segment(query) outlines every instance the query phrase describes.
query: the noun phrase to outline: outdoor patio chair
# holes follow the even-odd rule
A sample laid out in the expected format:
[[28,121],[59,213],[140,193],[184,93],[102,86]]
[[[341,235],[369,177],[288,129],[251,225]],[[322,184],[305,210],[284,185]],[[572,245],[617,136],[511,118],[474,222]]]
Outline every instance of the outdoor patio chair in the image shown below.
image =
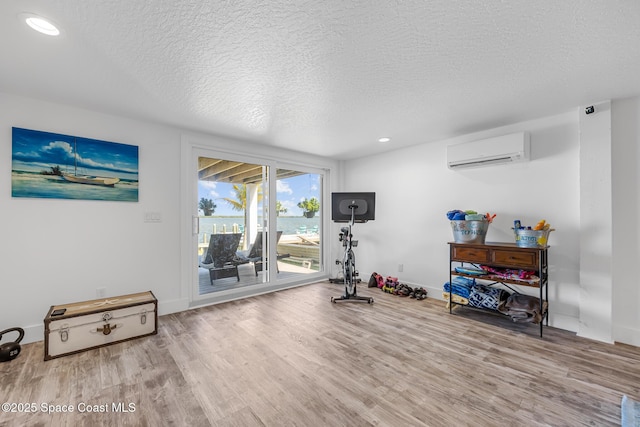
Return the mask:
[[[249,251],[247,255],[245,255],[241,252],[237,252],[237,258],[243,261],[248,262],[252,262],[254,265],[255,275],[257,276],[259,271],[262,271],[263,267],[263,240],[262,235],[263,233],[259,232],[256,236],[255,240]],[[277,235],[276,246],[279,241],[281,237],[283,231],[277,231]],[[288,253],[283,255],[279,254],[277,256],[278,259],[289,257]]]
[[200,263],[200,267],[208,269],[212,287],[214,281],[221,278],[236,277],[239,281],[238,265],[248,262],[237,258],[236,253],[242,236],[241,232],[231,234],[212,234],[210,238],[209,245]]

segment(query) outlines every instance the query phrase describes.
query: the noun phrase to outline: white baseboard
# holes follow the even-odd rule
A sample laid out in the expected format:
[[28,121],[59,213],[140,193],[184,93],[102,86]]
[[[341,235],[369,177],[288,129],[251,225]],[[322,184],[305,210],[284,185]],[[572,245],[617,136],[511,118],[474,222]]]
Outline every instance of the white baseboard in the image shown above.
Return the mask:
[[618,326],[614,326],[614,341],[617,342],[632,345],[640,348],[640,330],[632,328]]
[[577,333],[578,331],[579,322],[577,318],[561,314],[555,313],[552,311],[550,311],[550,316],[549,325],[556,328],[572,332]]
[[[44,341],[44,324],[31,325],[24,327],[25,334],[24,338],[21,343],[22,344],[32,343],[33,342]],[[44,359],[44,353],[43,356]]]
[[158,301],[158,316],[179,312],[189,309],[189,302],[188,298],[182,298],[178,299],[166,301]]

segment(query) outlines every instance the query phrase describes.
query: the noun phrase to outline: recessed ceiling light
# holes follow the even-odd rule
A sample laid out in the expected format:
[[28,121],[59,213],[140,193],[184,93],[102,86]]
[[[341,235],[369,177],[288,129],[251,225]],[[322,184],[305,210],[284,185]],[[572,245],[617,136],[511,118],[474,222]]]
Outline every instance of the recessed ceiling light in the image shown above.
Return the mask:
[[34,14],[28,13],[24,13],[20,15],[23,20],[33,29],[41,33],[52,36],[57,36],[60,34],[60,30],[51,22],[45,18]]
[[382,137],[378,139],[378,142],[383,143],[385,143],[390,142],[391,138],[387,137]]

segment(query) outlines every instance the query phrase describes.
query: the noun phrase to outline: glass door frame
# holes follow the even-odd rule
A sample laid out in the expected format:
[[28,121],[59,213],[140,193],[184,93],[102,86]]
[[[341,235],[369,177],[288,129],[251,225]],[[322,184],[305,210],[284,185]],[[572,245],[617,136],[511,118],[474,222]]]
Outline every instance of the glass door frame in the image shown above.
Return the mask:
[[[281,161],[265,156],[258,156],[237,151],[230,151],[200,143],[194,138],[182,136],[182,175],[181,214],[183,218],[181,232],[182,251],[181,264],[183,282],[181,288],[181,296],[188,298],[189,307],[194,307],[228,301],[311,283],[327,278],[329,274],[326,270],[328,253],[325,242],[328,234],[330,213],[329,170],[288,161]],[[273,179],[278,168],[288,168],[322,175],[323,182],[321,208],[322,215],[321,234],[321,270],[292,279],[277,279],[277,232],[267,232],[268,244],[268,279],[257,285],[202,295],[198,292],[198,239],[197,220],[198,192],[197,185],[198,157],[207,157],[262,165],[267,167],[269,178],[267,182],[268,191],[267,222],[269,228],[277,226],[276,210],[277,192],[277,179]]]

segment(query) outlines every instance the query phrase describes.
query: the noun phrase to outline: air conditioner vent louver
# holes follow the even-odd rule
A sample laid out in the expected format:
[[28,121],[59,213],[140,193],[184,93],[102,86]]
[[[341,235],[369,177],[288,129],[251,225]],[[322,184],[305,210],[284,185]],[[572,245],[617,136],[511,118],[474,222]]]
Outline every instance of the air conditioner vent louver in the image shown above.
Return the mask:
[[447,146],[447,166],[452,169],[476,167],[494,165],[504,163],[520,162],[529,160],[530,152],[530,140],[528,132],[522,132],[470,142],[452,145]]

